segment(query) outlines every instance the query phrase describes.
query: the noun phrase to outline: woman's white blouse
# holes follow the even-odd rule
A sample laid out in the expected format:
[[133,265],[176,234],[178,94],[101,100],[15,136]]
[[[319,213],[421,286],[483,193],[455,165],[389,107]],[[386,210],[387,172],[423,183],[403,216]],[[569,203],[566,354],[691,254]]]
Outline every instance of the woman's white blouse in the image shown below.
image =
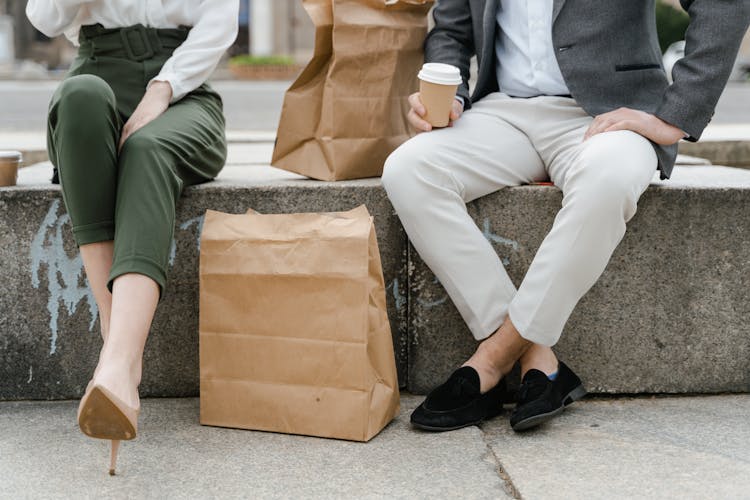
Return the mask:
[[100,23],[106,28],[117,28],[140,24],[155,28],[175,28],[181,25],[192,26],[189,36],[164,65],[159,74],[151,81],[165,81],[170,83],[173,93],[172,103],[177,101],[206,81],[215,68],[226,49],[234,42],[238,31],[239,0],[29,0],[26,9],[27,16],[33,25],[47,36],[53,37],[64,33],[73,43],[77,45],[79,28],[83,25]]

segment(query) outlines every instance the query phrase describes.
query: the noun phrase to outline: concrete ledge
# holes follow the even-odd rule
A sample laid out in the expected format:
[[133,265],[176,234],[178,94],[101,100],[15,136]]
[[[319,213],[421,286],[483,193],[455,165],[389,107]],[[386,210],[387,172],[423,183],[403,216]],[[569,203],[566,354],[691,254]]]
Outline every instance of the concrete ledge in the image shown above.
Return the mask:
[[695,143],[684,142],[680,143],[679,150],[681,154],[704,158],[715,164],[743,168],[750,168],[750,141],[743,140],[741,141],[702,141]]
[[750,129],[748,125],[737,124],[731,125],[711,125],[707,127],[700,141],[696,143],[681,141],[679,145],[679,153],[707,159],[713,164],[745,168],[750,168]]
[[[603,277],[575,311],[557,351],[579,372],[591,391],[621,393],[750,391],[750,305],[745,296],[750,283],[750,171],[719,167],[678,167],[672,181],[655,183],[644,196],[630,230]],[[383,261],[400,381],[414,392],[427,392],[471,353],[474,344],[445,293],[413,251],[409,252],[406,237],[377,179],[331,183],[312,181],[268,167],[228,167],[219,181],[187,190],[179,206],[173,268],[165,297],[148,342],[142,396],[190,396],[198,393],[197,320],[197,241],[202,213],[208,208],[240,214],[250,207],[263,212],[283,212],[344,210],[365,203],[375,218]],[[6,288],[0,299],[0,399],[59,399],[79,397],[92,371],[100,345],[93,301],[87,292],[58,188],[47,184],[48,166],[23,168],[20,187],[0,189],[0,280]],[[492,241],[518,284],[561,203],[556,188],[533,186],[504,190],[470,204],[470,212]]]
[[[654,182],[641,200],[638,213],[629,225],[629,230],[602,277],[575,310],[555,351],[582,377],[591,393],[658,393],[750,391],[750,302],[746,299],[750,281],[750,204],[750,172],[722,167],[678,167],[672,181]],[[476,344],[440,285],[414,252],[410,250],[409,303],[410,333],[409,368],[409,390],[421,394],[447,375],[474,350]],[[560,191],[550,187],[521,187],[490,195],[470,205],[470,212],[502,257],[515,284],[519,285],[541,241],[548,232],[561,201]]]
[[[698,143],[682,141],[679,146],[680,156],[677,160],[678,165],[692,165],[700,162],[695,159],[702,159],[710,164],[750,168],[750,125],[709,125]],[[227,164],[231,166],[240,165],[266,165],[270,164],[276,131],[228,131],[229,153]],[[20,150],[24,155],[25,166],[48,161],[45,132],[11,132],[5,131],[0,138],[0,150]]]
[[[85,286],[81,261],[75,249],[59,189],[46,183],[50,169],[40,166],[24,169],[20,181],[28,184],[0,190],[0,261],[8,264],[0,267],[0,281],[5,287],[0,303],[0,399],[62,399],[79,397],[93,370],[101,343],[98,331],[96,307]],[[171,275],[147,345],[142,394],[146,396],[196,396],[198,391],[198,237],[203,214],[207,208],[232,213],[243,213],[250,207],[264,213],[347,210],[365,203],[375,218],[389,298],[389,314],[401,380],[405,384],[407,341],[405,295],[406,269],[406,237],[377,179],[332,184],[308,181],[299,176],[270,168],[237,168],[227,167],[221,180],[187,190],[179,205]]]

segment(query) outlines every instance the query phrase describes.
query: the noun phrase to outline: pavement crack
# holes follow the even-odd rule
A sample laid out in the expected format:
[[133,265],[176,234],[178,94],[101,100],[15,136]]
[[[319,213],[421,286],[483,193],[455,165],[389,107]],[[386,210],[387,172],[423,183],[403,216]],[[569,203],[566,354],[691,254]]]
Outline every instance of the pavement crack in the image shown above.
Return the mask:
[[503,481],[505,492],[515,500],[523,500],[523,498],[513,482],[508,472],[505,470],[499,457],[492,447],[487,433],[480,426],[479,428],[482,439],[486,446],[488,454],[495,463],[496,471]]

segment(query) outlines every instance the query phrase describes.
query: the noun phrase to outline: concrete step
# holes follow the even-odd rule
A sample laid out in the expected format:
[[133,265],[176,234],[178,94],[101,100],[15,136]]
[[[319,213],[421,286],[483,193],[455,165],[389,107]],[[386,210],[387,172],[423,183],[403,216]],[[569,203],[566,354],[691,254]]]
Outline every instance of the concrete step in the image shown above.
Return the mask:
[[700,141],[696,143],[684,141],[680,142],[679,149],[681,154],[708,159],[712,164],[745,168],[750,168],[750,126],[741,124],[724,124],[722,125],[710,125],[705,131]]
[[[96,306],[84,282],[82,263],[75,249],[59,188],[48,183],[51,168],[48,164],[21,169],[19,187],[0,189],[0,259],[3,263],[0,280],[7,287],[0,299],[0,399],[72,398],[80,395],[94,366],[100,346]],[[336,183],[323,183],[306,180],[300,176],[268,167],[227,167],[219,180],[187,190],[180,202],[167,293],[160,306],[147,347],[142,394],[154,396],[193,396],[198,394],[198,242],[203,213],[209,208],[230,213],[244,213],[251,207],[263,213],[314,212],[347,210],[364,203],[375,216],[385,277],[390,297],[398,296],[400,300],[389,300],[389,311],[400,378],[406,382],[406,237],[377,179]]]
[[[750,203],[750,171],[721,167],[679,167],[671,182],[654,182],[645,195],[630,230],[603,277],[576,310],[556,351],[581,375],[590,391],[610,393],[658,393],[750,391],[750,305],[745,296],[750,283]],[[202,215],[207,208],[241,214],[250,207],[265,213],[346,210],[365,203],[375,218],[382,258],[399,376],[402,385],[420,394],[443,380],[474,349],[474,343],[440,285],[412,250],[378,179],[328,183],[308,180],[270,167],[227,167],[218,181],[188,189],[179,206],[170,280],[147,346],[142,396],[193,396],[198,394],[197,306],[198,238]],[[0,189],[0,281],[5,287],[0,299],[0,400],[74,398],[80,396],[94,367],[100,345],[95,304],[86,287],[58,187],[48,184],[50,166],[45,164],[22,169],[20,186]],[[514,281],[518,284],[560,205],[560,192],[553,187],[529,186],[504,190],[470,204],[470,211],[505,262]]]
[[[711,164],[746,168],[750,168],[750,125],[711,125],[706,130],[699,143],[681,141],[679,147],[680,155],[676,163],[682,165]],[[276,136],[276,131],[227,131],[229,147],[228,165],[266,165],[270,163]],[[30,165],[48,160],[45,135],[44,131],[28,132],[15,132],[3,131],[0,135],[0,150],[20,150],[24,155],[25,164]]]

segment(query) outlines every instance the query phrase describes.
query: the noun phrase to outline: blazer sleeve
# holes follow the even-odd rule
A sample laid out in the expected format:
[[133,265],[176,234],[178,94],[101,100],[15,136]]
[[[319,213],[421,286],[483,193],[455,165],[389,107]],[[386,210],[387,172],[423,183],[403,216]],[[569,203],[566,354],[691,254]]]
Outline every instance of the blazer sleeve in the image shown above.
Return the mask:
[[29,20],[34,27],[49,37],[54,37],[62,34],[74,21],[82,4],[88,3],[91,0],[29,0],[26,7],[26,14]]
[[750,23],[750,0],[681,0],[681,5],[690,15],[690,22],[686,34],[685,56],[675,64],[672,73],[674,82],[667,90],[659,107],[655,113],[661,119],[678,127],[690,136],[686,140],[697,141],[713,116],[714,110],[730,75],[742,40]]
[[149,84],[155,81],[167,81],[172,87],[172,103],[176,102],[205,82],[216,67],[222,56],[235,40],[238,33],[238,22],[239,0],[202,0],[198,8],[199,12],[198,20],[191,29],[187,38],[165,63],[160,72]]
[[467,110],[471,105],[469,90],[470,64],[471,58],[475,53],[472,19],[468,0],[438,0],[433,10],[434,26],[426,38],[424,49],[426,62],[438,62],[454,65],[460,69],[463,81],[458,90],[458,94]]

